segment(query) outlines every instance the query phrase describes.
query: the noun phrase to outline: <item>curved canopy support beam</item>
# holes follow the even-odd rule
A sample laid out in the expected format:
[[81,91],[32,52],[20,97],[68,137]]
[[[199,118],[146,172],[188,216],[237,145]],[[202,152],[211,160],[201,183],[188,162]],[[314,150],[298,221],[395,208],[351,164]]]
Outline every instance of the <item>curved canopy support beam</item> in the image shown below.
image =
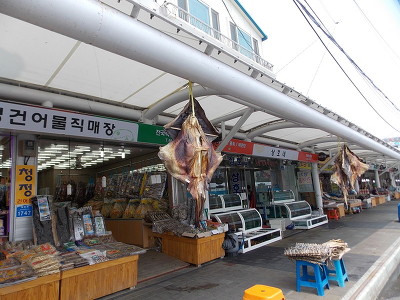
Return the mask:
[[278,115],[285,116],[285,119],[329,132],[364,147],[394,158],[400,160],[400,151],[386,143],[380,143],[313,109],[296,100],[291,98],[263,83],[231,67],[152,27],[137,21],[131,17],[98,1],[90,0],[65,0],[61,1],[47,0],[30,1],[26,0],[1,0],[0,5],[0,12],[19,19],[125,57],[180,77],[216,90],[222,95],[230,95],[243,100],[249,103],[272,111]]
[[[189,99],[189,94],[188,89],[185,89],[164,98],[149,107],[143,114],[143,118],[148,119],[152,119],[170,107],[174,105]],[[207,88],[200,85],[197,85],[192,88],[193,96],[196,97],[214,95],[218,92]]]
[[[223,122],[237,118],[242,116],[247,112],[249,108],[245,108],[235,112],[222,116],[221,117],[210,120],[210,122],[214,125],[216,125],[222,122]],[[254,112],[254,109],[253,110]]]
[[322,137],[324,138],[319,138],[307,141],[302,143],[298,145],[299,149],[301,149],[305,147],[307,147],[324,143],[337,142],[338,140],[338,138],[336,137]]
[[254,109],[250,108],[249,107],[246,111],[238,121],[235,125],[225,137],[218,146],[217,151],[222,151],[224,147],[225,147],[238,131],[240,128],[244,123],[250,116],[254,111]]
[[292,122],[285,121],[283,122],[277,122],[272,124],[268,124],[259,128],[253,130],[248,133],[247,136],[248,139],[251,140],[257,136],[259,136],[267,132],[273,131],[276,130],[288,128],[303,127],[302,125],[296,124]]

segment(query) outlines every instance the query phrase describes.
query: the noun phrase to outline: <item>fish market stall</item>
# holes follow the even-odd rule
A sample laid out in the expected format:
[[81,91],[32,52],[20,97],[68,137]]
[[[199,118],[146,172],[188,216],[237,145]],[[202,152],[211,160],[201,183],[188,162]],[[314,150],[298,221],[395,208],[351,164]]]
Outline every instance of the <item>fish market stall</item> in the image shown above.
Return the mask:
[[[140,255],[147,251],[139,247],[115,241],[110,232],[105,229],[103,217],[96,211],[92,211],[91,207],[73,208],[70,202],[59,202],[53,203],[51,196],[37,195],[31,199],[33,207],[33,239],[19,242],[8,242],[0,244],[0,294],[2,299],[93,299],[117,292],[123,289],[134,287],[137,283],[138,266],[137,262]],[[88,281],[97,283],[89,286]]]

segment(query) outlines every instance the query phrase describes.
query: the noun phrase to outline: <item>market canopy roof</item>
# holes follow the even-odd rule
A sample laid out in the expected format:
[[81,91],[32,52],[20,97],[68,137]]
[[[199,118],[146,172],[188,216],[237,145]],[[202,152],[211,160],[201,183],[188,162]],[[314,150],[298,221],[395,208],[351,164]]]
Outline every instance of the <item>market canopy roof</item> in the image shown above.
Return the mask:
[[[195,74],[186,77],[177,75],[186,74],[203,63],[191,54],[200,54],[228,66],[234,71],[228,74],[222,72],[218,75],[227,87],[232,81],[232,90],[238,89],[234,82],[241,73],[251,80],[273,89],[283,95],[282,102],[271,106],[268,97],[257,102],[250,101],[236,92],[229,94],[227,88],[215,89],[219,85],[208,86],[202,82],[195,82],[194,95],[200,103],[209,119],[227,135],[242,139],[299,150],[336,152],[340,143],[346,142],[351,145],[355,153],[370,162],[394,164],[400,160],[400,151],[282,83],[275,80],[271,64],[258,56],[248,57],[234,49],[232,42],[211,36],[179,18],[177,8],[167,2],[160,6],[154,2],[152,7],[144,7],[133,1],[53,1],[51,5],[45,0],[31,2],[22,0],[2,0],[0,6],[0,33],[2,37],[2,47],[0,51],[0,95],[2,99],[42,105],[47,100],[51,101],[54,107],[110,116],[160,125],[164,125],[181,111],[188,98],[187,89],[182,89]],[[132,33],[128,25],[134,25],[138,22],[151,26],[147,29],[158,36],[160,47],[159,52],[149,58],[144,50],[151,40],[135,40],[137,60],[124,57],[124,51],[133,51],[125,48],[125,37]],[[300,123],[291,110],[305,107],[297,114],[312,113],[308,116],[311,120],[315,112],[334,121],[336,125],[322,126]],[[183,43],[189,57],[181,56],[182,62],[188,59],[192,63],[179,65],[179,58],[173,58],[173,52]],[[354,131],[356,138],[346,139],[347,132],[336,134],[343,125]],[[173,37],[180,44],[170,44],[169,54],[165,52],[169,37]],[[101,21],[91,18],[96,9],[102,12]],[[114,27],[113,22],[119,22],[118,31],[106,32]],[[91,36],[90,28],[98,28],[98,36]],[[125,19],[108,4],[130,17]],[[110,45],[107,50],[103,50],[102,43]],[[69,22],[76,25],[69,27],[64,25]],[[140,61],[152,61],[147,64]]]

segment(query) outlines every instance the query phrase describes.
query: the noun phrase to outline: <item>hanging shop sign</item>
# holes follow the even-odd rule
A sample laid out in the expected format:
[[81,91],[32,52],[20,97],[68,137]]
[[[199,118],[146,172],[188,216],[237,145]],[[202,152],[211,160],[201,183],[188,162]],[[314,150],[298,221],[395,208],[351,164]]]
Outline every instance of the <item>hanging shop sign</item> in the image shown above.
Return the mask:
[[15,188],[15,205],[22,205],[31,204],[30,198],[36,194],[36,167],[33,165],[16,165]]
[[227,152],[248,155],[252,155],[262,157],[278,159],[308,162],[318,162],[318,154],[314,154],[306,152],[287,149],[279,148],[281,147],[274,147],[240,140],[232,139],[228,144],[228,145],[224,147],[223,152]]
[[72,136],[95,138],[103,140],[114,140],[136,142],[137,140],[139,127],[137,123],[77,113],[61,110],[51,109],[28,105],[22,105],[5,102],[0,102],[0,127],[4,129],[16,130],[20,130],[37,133],[60,134]]
[[139,129],[137,141],[139,142],[165,145],[169,143],[169,142],[173,140],[171,138],[165,130],[164,127],[155,125],[143,124],[139,124]]
[[33,165],[16,165],[15,188],[15,196],[14,200],[16,217],[32,217],[32,212],[31,197],[36,194],[36,167]]
[[228,143],[223,150],[223,152],[227,152],[234,153],[252,155],[253,153],[253,148],[255,144],[251,142],[243,141],[239,140],[231,139]]

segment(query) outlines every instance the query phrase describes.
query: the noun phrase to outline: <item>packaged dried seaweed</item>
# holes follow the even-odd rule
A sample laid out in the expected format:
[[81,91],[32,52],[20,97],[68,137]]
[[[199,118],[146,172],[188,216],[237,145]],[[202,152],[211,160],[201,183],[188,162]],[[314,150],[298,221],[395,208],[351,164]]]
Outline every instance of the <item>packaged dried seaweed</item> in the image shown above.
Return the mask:
[[57,246],[61,245],[69,241],[73,241],[74,239],[73,232],[71,226],[71,222],[69,212],[71,206],[71,202],[59,202],[53,204],[53,211],[54,213],[53,228],[55,224],[55,233],[53,229],[53,235],[54,233],[58,236],[53,239],[58,241]]
[[35,244],[43,244],[48,242],[54,245],[55,244],[53,236],[52,221],[49,219],[43,219],[43,215],[42,217],[43,221],[41,221],[41,212],[39,211],[39,207],[38,198],[33,196],[32,200],[33,216],[33,228],[34,238]]

